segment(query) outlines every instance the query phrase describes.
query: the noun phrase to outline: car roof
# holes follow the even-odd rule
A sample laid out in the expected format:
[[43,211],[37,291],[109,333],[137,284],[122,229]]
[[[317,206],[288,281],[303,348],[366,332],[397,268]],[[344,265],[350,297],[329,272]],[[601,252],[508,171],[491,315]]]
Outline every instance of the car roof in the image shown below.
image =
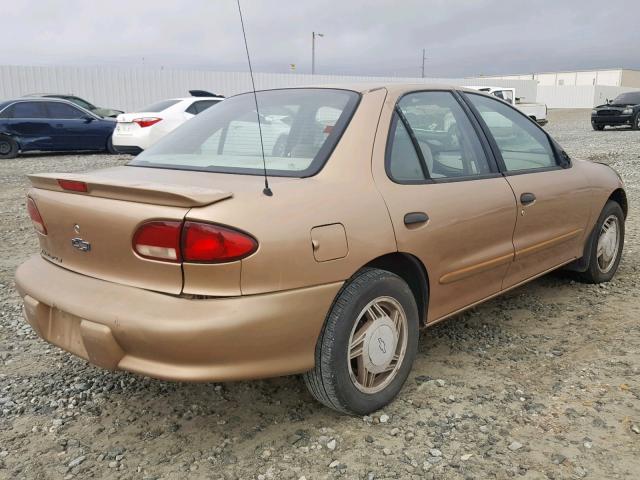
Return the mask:
[[[432,83],[419,83],[385,82],[363,82],[359,83],[346,83],[309,85],[280,88],[280,90],[289,89],[327,89],[348,90],[360,93],[370,92],[381,89],[385,89],[391,93],[400,95],[405,92],[425,90],[456,90],[474,92],[474,90],[465,87],[453,85]],[[279,89],[264,89],[261,91],[275,90]]]
[[25,95],[21,98],[32,97],[46,97],[50,98],[63,97],[67,97],[82,98],[72,93],[30,93]]
[[57,102],[64,103],[75,106],[75,107],[82,108],[72,102],[62,98],[57,97],[39,96],[25,96],[9,101],[11,103],[28,101],[43,102]]
[[73,107],[81,110],[97,118],[101,118],[94,113],[68,100],[56,97],[25,96],[15,99],[6,101],[0,104],[0,110],[11,105],[15,103],[30,101],[28,102],[54,102],[63,103],[69,105]]
[[485,89],[494,89],[509,88],[507,87],[503,87],[489,86],[483,85],[485,86],[477,86],[473,85],[475,86],[465,86],[464,88],[476,90]]

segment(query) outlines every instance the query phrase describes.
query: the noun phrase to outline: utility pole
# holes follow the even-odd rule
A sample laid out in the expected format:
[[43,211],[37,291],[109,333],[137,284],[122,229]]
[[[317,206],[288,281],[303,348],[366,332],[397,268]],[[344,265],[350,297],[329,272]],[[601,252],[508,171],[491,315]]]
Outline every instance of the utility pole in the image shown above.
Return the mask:
[[425,76],[425,65],[426,55],[426,51],[423,47],[422,52],[422,62],[421,77],[424,78]]
[[324,37],[324,34],[320,33],[312,32],[312,60],[311,75],[315,74],[315,41],[316,37]]

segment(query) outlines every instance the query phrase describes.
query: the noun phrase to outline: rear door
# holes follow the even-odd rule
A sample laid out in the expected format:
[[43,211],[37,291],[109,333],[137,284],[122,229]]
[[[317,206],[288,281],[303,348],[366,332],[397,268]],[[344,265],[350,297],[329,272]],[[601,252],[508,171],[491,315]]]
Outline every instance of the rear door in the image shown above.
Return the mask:
[[45,103],[47,114],[53,128],[53,141],[54,145],[57,150],[103,150],[106,146],[106,142],[103,130],[98,119],[78,108],[67,103],[50,101]]
[[411,92],[400,98],[394,110],[387,113],[390,123],[380,127],[378,138],[387,138],[385,168],[376,168],[383,160],[374,158],[375,180],[387,204],[396,236],[398,250],[418,257],[427,268],[430,289],[428,321],[434,321],[500,291],[503,279],[513,258],[512,234],[516,218],[516,205],[512,190],[498,171],[488,146],[468,108],[457,95],[449,91]]
[[490,138],[502,169],[518,203],[518,215],[513,237],[515,260],[504,281],[504,289],[509,287],[581,256],[584,244],[585,230],[590,212],[590,190],[587,179],[568,163],[564,165],[548,136],[542,129],[518,110],[487,96],[465,92],[465,97],[475,110]]
[[6,108],[3,112],[4,122],[8,133],[18,139],[18,141],[22,150],[48,150],[53,148],[53,129],[47,117],[46,111],[44,107],[44,102],[36,101],[20,101]]

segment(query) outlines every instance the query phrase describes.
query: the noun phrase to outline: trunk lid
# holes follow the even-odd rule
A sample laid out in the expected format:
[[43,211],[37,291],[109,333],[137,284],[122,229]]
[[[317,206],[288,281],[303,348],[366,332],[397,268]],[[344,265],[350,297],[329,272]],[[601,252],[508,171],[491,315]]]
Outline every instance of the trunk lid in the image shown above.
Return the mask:
[[[47,230],[47,236],[39,236],[42,257],[62,267],[92,277],[146,289],[180,295],[183,287],[183,265],[146,259],[137,255],[132,248],[133,235],[141,224],[151,220],[165,220],[182,221],[191,207],[200,207],[231,198],[231,192],[206,186],[206,176],[196,172],[181,172],[134,167],[118,167],[86,174],[51,174],[33,175],[29,177],[34,187],[29,192],[41,215]],[[81,181],[87,184],[87,193],[65,191],[58,184],[57,179]]]

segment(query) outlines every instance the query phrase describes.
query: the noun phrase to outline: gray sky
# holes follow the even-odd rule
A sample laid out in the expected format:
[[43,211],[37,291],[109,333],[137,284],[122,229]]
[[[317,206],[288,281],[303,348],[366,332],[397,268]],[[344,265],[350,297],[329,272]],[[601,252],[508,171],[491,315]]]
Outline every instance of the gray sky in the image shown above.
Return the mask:
[[[455,76],[616,67],[640,68],[640,31],[636,21],[640,16],[640,0],[597,1],[585,0],[431,0],[425,1],[279,0],[241,0],[254,71],[287,72],[291,63],[297,64],[297,73],[310,72],[311,31],[323,32],[326,36],[317,40],[317,73],[420,76],[422,47],[427,49],[426,76]],[[235,0],[112,0],[106,1],[2,0],[2,27],[0,31],[0,64],[89,64],[142,65],[174,68],[191,68],[236,71],[247,69]]]

